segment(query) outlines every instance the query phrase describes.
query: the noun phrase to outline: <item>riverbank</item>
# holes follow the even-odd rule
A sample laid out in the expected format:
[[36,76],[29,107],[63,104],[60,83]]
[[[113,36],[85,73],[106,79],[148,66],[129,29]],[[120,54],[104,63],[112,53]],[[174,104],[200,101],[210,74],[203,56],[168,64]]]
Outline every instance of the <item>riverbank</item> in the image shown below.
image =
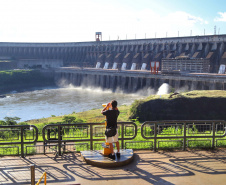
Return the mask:
[[31,88],[36,87],[50,86],[54,86],[56,85],[54,79],[53,71],[49,70],[32,70],[29,69],[25,70],[12,70],[0,71],[0,95],[3,96],[5,96],[3,95],[12,91],[23,91],[23,89]]
[[[102,115],[101,112],[102,109],[92,109],[94,110],[90,110],[76,113],[74,111],[73,113],[61,116],[54,116],[46,118],[39,119],[35,119],[26,121],[29,125],[32,124],[43,124],[58,123],[62,123],[65,116],[72,116],[76,118],[76,123],[79,119],[80,122],[87,123],[101,123],[105,122],[105,116]],[[131,106],[132,105],[124,105],[119,107],[120,113],[118,120],[119,122],[130,121],[132,120],[129,118],[129,114]]]
[[[181,93],[174,93],[162,95],[151,95],[145,99],[137,100],[131,105],[124,105],[119,107],[120,113],[118,121],[136,121],[139,125],[145,121],[168,120],[208,120],[206,119],[215,120],[226,120],[225,108],[226,98],[226,92],[217,90],[209,91],[192,91]],[[81,120],[87,123],[95,123],[104,122],[105,120],[104,116],[100,114],[101,109],[94,109],[92,110],[69,114],[68,116],[74,116],[77,120]],[[52,117],[32,120],[28,121],[29,124],[46,123],[54,123],[63,121],[64,116],[59,116],[57,117]]]

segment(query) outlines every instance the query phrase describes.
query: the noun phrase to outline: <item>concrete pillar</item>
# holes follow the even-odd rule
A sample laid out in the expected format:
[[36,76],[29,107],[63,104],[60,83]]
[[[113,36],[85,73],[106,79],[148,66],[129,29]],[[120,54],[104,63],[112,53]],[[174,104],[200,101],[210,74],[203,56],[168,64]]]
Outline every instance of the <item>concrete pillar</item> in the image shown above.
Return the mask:
[[212,46],[211,50],[216,50],[217,48],[217,43],[215,41]]
[[185,47],[185,51],[188,51],[189,49],[189,44],[187,43]]
[[203,47],[202,43],[199,43],[198,50],[201,51]]
[[146,88],[153,88],[151,85],[151,80],[152,79],[148,78],[146,80]]
[[210,49],[209,44],[210,43],[206,43],[206,44],[204,52],[204,57],[206,57],[207,56],[209,52],[209,47]]
[[131,92],[132,90],[132,83],[133,85],[132,79],[134,78],[130,77],[129,76],[128,83],[128,92]]
[[209,90],[215,90],[216,88],[216,83],[215,82],[211,82],[210,84],[209,82]]
[[175,83],[175,88],[176,90],[180,88],[180,80],[176,80]]

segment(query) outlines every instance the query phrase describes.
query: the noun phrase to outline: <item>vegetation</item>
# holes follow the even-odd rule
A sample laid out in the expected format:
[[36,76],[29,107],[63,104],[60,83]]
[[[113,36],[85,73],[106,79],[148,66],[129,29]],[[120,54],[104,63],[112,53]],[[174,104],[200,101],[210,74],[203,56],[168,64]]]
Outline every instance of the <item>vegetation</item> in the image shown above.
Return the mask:
[[220,120],[226,120],[225,108],[226,100],[226,92],[224,91],[212,90],[214,91],[193,91],[181,93],[173,93],[161,96],[157,95],[149,96],[146,100],[135,101],[132,105],[130,114],[130,118],[134,119],[138,117],[140,122],[148,121],[161,120]]
[[[157,95],[152,95],[142,100],[137,100],[130,106],[123,106],[119,107],[120,113],[118,120],[119,122],[134,121],[138,126],[138,132],[137,137],[132,141],[134,142],[125,144],[127,148],[140,149],[149,149],[153,147],[153,139],[144,139],[141,135],[140,127],[143,121],[160,120],[162,119],[169,120],[169,117],[163,117],[175,114],[180,115],[179,119],[185,118],[184,115],[189,115],[190,120],[194,119],[192,112],[194,112],[198,115],[202,114],[201,118],[206,120],[210,114],[213,119],[218,119],[222,120],[226,114],[221,112],[225,110],[224,106],[225,104],[226,92],[224,91],[190,91],[192,92],[179,93],[173,93],[161,96]],[[105,121],[105,117],[100,113],[102,109],[95,109],[78,113],[73,112],[71,115],[59,116],[52,115],[51,117],[27,121],[18,123],[21,118],[15,117],[5,117],[5,120],[0,120],[0,125],[15,125],[19,124],[36,125],[39,131],[39,141],[43,141],[42,136],[42,130],[44,126],[48,124],[67,123],[100,123]],[[167,134],[171,136],[183,136],[183,128],[167,127],[163,129],[162,128],[163,138],[159,143],[159,148],[163,149],[174,148],[181,148],[183,139],[176,139],[164,140],[164,134]],[[189,142],[189,147],[204,147],[206,148],[211,147],[211,140],[196,139]],[[8,131],[1,134],[0,140],[9,139],[13,141],[20,137],[16,131]],[[64,129],[65,134],[72,136],[76,136],[80,137],[87,132],[85,127],[75,131],[72,129]],[[187,135],[199,135],[198,129],[194,126]],[[89,148],[83,143],[76,143],[76,151],[84,149],[81,148]],[[226,140],[219,140],[217,146],[226,146]],[[127,129],[127,137],[131,137],[134,131]],[[153,131],[151,127],[147,131],[148,135],[153,137]],[[13,148],[9,148],[4,150],[5,153],[16,150]],[[58,132],[51,132],[51,137],[57,137]],[[28,130],[26,137],[32,139],[32,130],[29,136]],[[101,141],[99,144],[95,145],[96,149],[101,149]],[[31,149],[31,153],[35,153],[35,148]],[[201,110],[197,110],[193,105],[197,106]],[[205,133],[203,134],[207,135],[210,133]],[[217,110],[214,113],[213,110]],[[89,136],[85,137],[89,139]],[[218,110],[222,109],[222,111]]]
[[46,77],[38,70],[8,70],[4,71],[0,71],[0,90],[7,89],[18,88],[22,86],[30,86],[45,85],[53,84],[53,78]]

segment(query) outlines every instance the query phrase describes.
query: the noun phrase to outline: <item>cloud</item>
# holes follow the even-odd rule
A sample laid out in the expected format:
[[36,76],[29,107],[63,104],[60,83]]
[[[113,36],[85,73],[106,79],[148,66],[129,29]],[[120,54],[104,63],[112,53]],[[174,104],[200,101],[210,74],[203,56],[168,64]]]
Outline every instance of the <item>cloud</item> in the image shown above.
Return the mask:
[[0,39],[4,42],[10,41],[35,42],[64,42],[87,41],[94,41],[94,34],[99,31],[103,33],[103,40],[109,40],[126,39],[140,39],[145,38],[162,37],[169,36],[167,37],[177,36],[179,30],[181,35],[189,35],[191,29],[195,34],[199,34],[197,30],[204,25],[208,24],[207,20],[182,11],[172,12],[168,14],[156,11],[154,7],[150,8],[148,7],[141,9],[136,9],[126,6],[121,6],[121,4],[109,3],[105,1],[99,0],[96,2],[89,0],[78,1],[72,0],[67,0],[63,1],[59,0],[41,0],[37,1],[25,0],[16,1],[10,0],[1,0],[4,2],[0,8],[0,24],[5,26],[0,31]]
[[226,22],[226,12],[219,12],[217,13],[221,16],[219,17],[217,17],[213,20],[216,22]]

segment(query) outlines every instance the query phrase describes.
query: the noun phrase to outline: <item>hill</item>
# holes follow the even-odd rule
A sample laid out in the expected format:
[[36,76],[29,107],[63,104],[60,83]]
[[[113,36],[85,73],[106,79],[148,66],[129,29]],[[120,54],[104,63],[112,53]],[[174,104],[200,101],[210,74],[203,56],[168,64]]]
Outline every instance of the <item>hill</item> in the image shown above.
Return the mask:
[[161,96],[157,95],[149,96],[147,99],[134,102],[131,108],[130,118],[134,119],[137,118],[141,122],[147,121],[164,120],[226,120],[226,91],[212,90],[214,91],[193,91],[181,93],[177,93],[164,95]]

